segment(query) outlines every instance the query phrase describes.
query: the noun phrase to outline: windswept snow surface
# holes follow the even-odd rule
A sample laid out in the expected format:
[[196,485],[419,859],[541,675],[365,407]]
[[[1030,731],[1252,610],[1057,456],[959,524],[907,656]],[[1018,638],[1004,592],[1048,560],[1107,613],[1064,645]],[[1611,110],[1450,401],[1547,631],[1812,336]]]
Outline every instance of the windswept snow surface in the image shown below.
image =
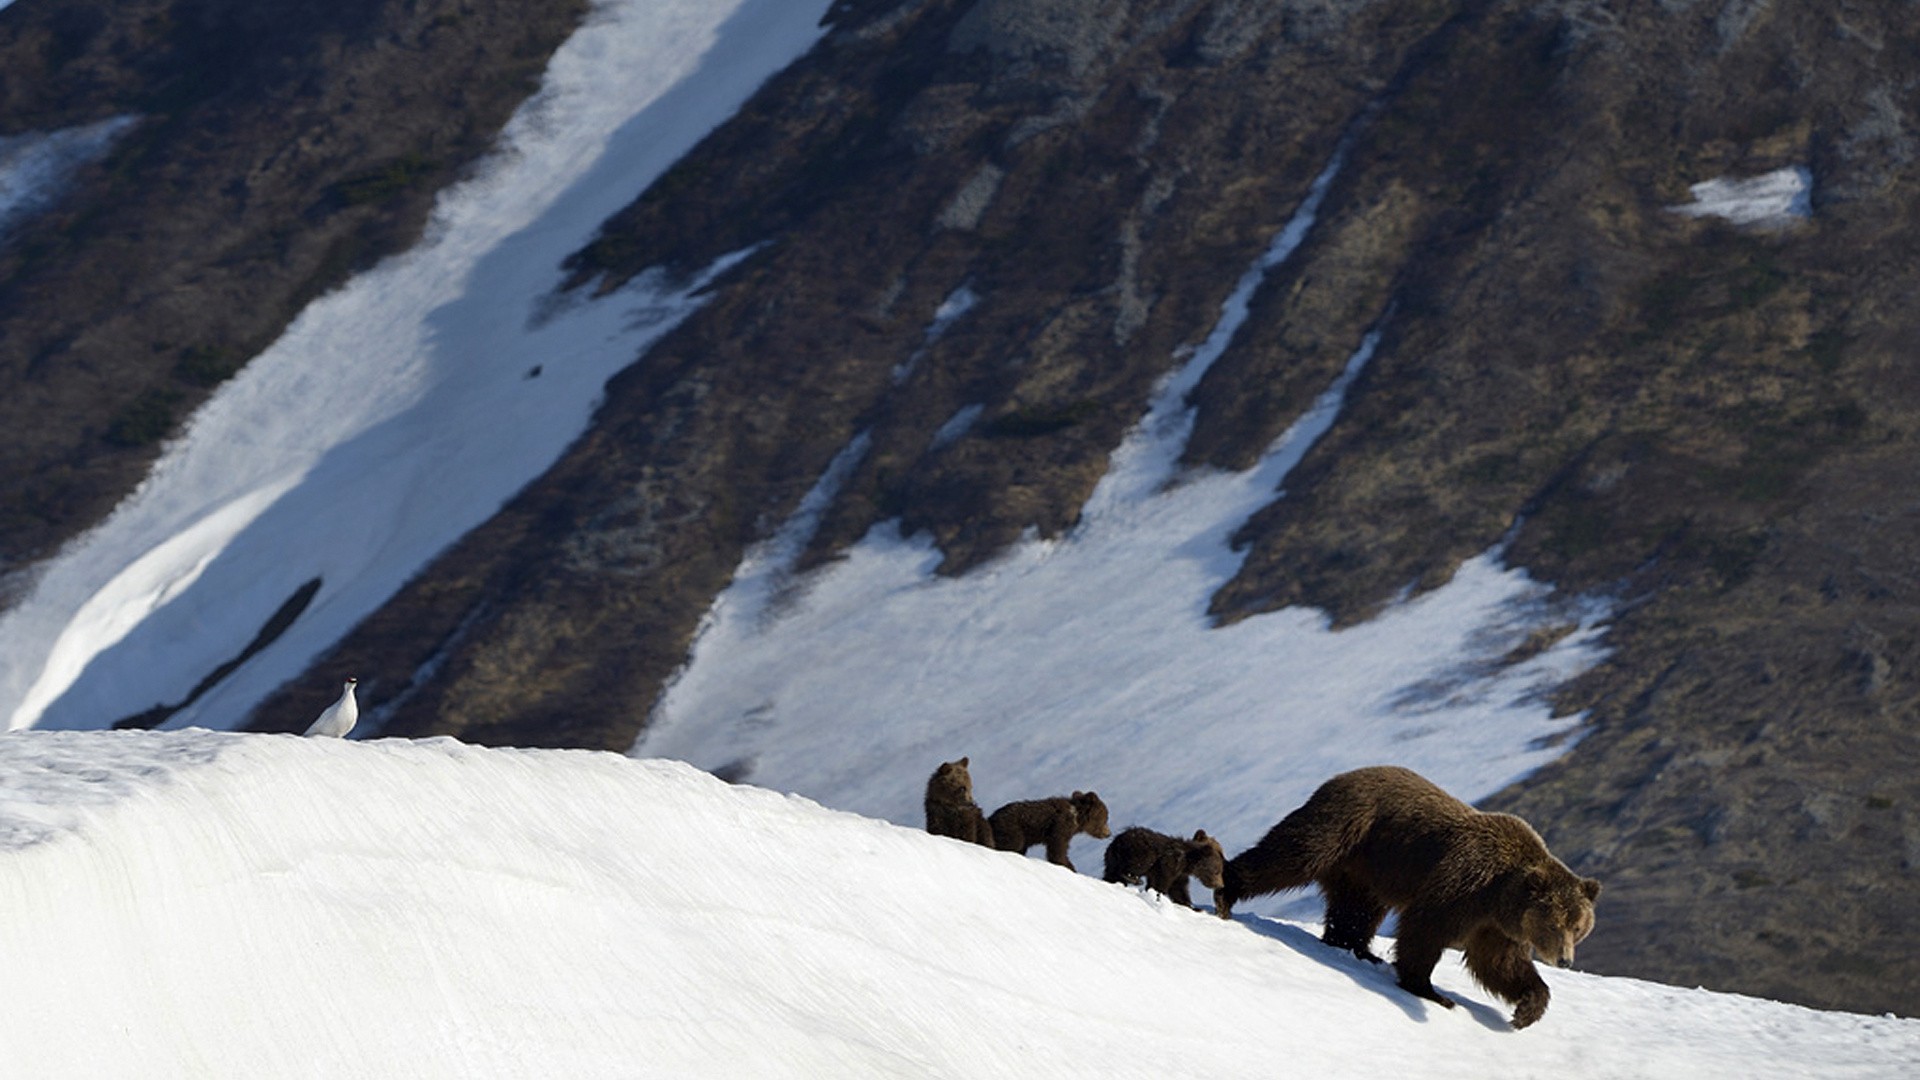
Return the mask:
[[1668,208],[1677,213],[1697,217],[1719,217],[1734,224],[1767,228],[1784,226],[1811,217],[1812,172],[1805,166],[1792,166],[1747,179],[1717,178],[1691,185],[1690,191],[1696,202]]
[[590,752],[481,750],[447,740],[358,742],[188,732],[18,732],[0,736],[0,961],[10,992],[0,1015],[0,1074],[36,1078],[351,1078],[928,1077],[1518,1077],[1591,1078],[1912,1077],[1920,1067],[1920,1022],[1815,1011],[1748,998],[1549,969],[1553,1000],[1542,1022],[1518,1034],[1450,954],[1434,978],[1461,1006],[1448,1011],[1398,992],[1387,972],[1316,944],[1309,928],[1243,916],[1232,924],[1032,859],[996,853],[754,788],[732,788],[683,765]]
[[[1370,334],[1338,380],[1248,472],[1181,474],[1177,462],[1194,420],[1184,398],[1244,324],[1253,290],[1302,242],[1340,162],[1337,155],[1295,217],[1245,275],[1206,340],[1170,375],[1066,538],[1024,542],[993,564],[954,580],[933,576],[939,552],[889,525],[876,530],[840,562],[796,582],[791,561],[810,535],[803,518],[745,559],[634,753],[671,758],[901,824],[921,824],[925,778],[939,762],[969,755],[977,799],[989,810],[1009,800],[1095,789],[1111,807],[1115,824],[1217,832],[1230,850],[1250,844],[1329,775],[1362,764],[1411,765],[1468,800],[1484,797],[1562,752],[1580,718],[1553,716],[1545,693],[1600,659],[1605,603],[1557,596],[1487,554],[1466,564],[1450,584],[1362,625],[1334,633],[1321,613],[1294,609],[1213,628],[1206,604],[1242,563],[1228,540],[1336,419],[1347,386],[1374,352]],[[1542,630],[1564,634],[1547,649],[1520,648]]]
[[315,576],[324,582],[311,605],[283,636],[173,721],[230,728],[269,690],[298,673],[454,539],[478,525],[554,461],[585,427],[606,381],[695,307],[694,288],[671,289],[653,278],[606,299],[558,306],[535,317],[560,281],[559,264],[615,212],[817,39],[829,0],[600,0],[584,26],[553,56],[541,91],[518,112],[479,175],[442,196],[425,242],[318,301],[196,415],[141,488],[103,524],[39,572],[30,595],[0,618],[0,727],[102,727],[158,704],[180,702],[208,672],[239,653],[286,598]]
[[[49,204],[74,169],[105,156],[115,140],[137,121],[131,117],[118,117],[83,126],[45,133],[32,132],[0,138],[0,237],[12,225]],[[0,9],[4,9],[12,0],[0,0]]]

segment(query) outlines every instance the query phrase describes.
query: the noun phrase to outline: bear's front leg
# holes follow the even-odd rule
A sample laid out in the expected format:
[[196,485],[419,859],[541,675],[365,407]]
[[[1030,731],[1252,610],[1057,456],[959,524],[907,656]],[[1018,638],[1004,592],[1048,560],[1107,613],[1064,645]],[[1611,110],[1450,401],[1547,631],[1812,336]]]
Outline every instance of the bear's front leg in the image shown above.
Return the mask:
[[1464,948],[1466,965],[1476,980],[1489,991],[1515,1005],[1512,1023],[1516,1029],[1524,1028],[1539,1020],[1546,1010],[1550,997],[1549,989],[1536,970],[1527,945],[1512,939],[1494,928],[1484,926],[1469,937]]
[[1431,983],[1431,974],[1444,953],[1448,937],[1416,912],[1403,911],[1395,951],[1394,965],[1400,987],[1413,995],[1450,1008],[1455,1007],[1455,1002],[1439,993]]
[[1071,871],[1076,870],[1068,856],[1068,849],[1073,833],[1069,832],[1064,835],[1055,834],[1049,837],[1046,847],[1048,861],[1054,864],[1062,866]]

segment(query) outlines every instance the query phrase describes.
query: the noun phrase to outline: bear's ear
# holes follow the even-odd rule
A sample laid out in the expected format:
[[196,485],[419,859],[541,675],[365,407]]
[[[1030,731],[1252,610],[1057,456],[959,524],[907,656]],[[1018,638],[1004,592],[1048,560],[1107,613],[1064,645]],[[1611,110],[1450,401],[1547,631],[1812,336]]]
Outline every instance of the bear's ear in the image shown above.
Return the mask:
[[964,756],[958,760],[958,764],[963,767],[969,767],[969,757]]
[[1076,801],[1085,798],[1085,793],[1075,790],[1077,791],[1072,792],[1071,798]]
[[1208,837],[1204,830],[1197,830],[1193,838],[1194,842],[1205,842],[1208,838]]
[[1602,885],[1597,879],[1587,878],[1581,880],[1581,890],[1590,902],[1596,900],[1601,891]]

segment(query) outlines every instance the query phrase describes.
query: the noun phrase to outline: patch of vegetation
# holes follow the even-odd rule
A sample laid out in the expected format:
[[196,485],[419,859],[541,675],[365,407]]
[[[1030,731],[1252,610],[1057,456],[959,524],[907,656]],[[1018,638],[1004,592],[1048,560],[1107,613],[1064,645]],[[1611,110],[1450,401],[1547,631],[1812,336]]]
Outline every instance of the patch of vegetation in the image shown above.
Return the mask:
[[1816,332],[1810,336],[1803,353],[1822,373],[1833,374],[1840,368],[1847,347],[1852,340],[1838,329],[1828,328]]
[[1607,545],[1610,537],[1610,516],[1605,508],[1583,499],[1573,503],[1561,506],[1547,524],[1550,531],[1542,546],[1562,558],[1572,560],[1591,553]]
[[110,421],[104,436],[106,441],[119,447],[134,448],[152,445],[167,435],[174,427],[176,410],[181,402],[181,396],[177,391],[161,388],[147,390],[125,407]]
[[438,171],[438,163],[417,153],[409,153],[379,165],[373,169],[336,183],[331,190],[334,198],[345,207],[382,203],[414,188]]
[[233,349],[217,346],[192,346],[182,350],[174,373],[184,381],[201,388],[213,388],[231,377],[244,363],[244,358]]
[[1757,306],[1780,290],[1789,281],[1789,275],[1779,267],[1770,255],[1762,255],[1737,270],[1729,284],[1729,296],[1732,306],[1737,310],[1746,310]]
[[983,425],[981,429],[986,436],[999,438],[1029,438],[1049,435],[1073,427],[1098,414],[1101,410],[1100,404],[1088,398],[1061,405],[1035,406],[1024,407],[996,418]]
[[1728,590],[1736,587],[1751,578],[1768,543],[1767,537],[1761,533],[1751,533],[1741,536],[1707,538],[1704,542],[1706,564]]
[[1505,453],[1497,452],[1480,456],[1460,466],[1457,474],[1463,482],[1476,486],[1490,485],[1503,483],[1517,476],[1521,459],[1518,453]]

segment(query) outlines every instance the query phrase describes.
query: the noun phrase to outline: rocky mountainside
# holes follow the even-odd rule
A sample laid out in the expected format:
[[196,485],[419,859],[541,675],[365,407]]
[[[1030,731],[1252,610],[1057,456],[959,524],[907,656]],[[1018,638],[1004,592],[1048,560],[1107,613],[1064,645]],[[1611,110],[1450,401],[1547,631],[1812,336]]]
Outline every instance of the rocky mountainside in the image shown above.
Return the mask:
[[[1066,531],[1152,387],[1336,159],[1316,229],[1257,295],[1247,328],[1197,389],[1192,465],[1245,466],[1324,388],[1370,331],[1380,342],[1338,422],[1238,538],[1249,558],[1212,605],[1223,622],[1308,603],[1352,624],[1491,547],[1561,589],[1616,598],[1611,657],[1555,702],[1590,717],[1589,731],[1562,761],[1491,801],[1533,819],[1568,863],[1608,884],[1584,965],[1830,1007],[1919,1014],[1920,741],[1914,732],[1920,388],[1904,361],[1916,345],[1915,123],[1920,36],[1911,2],[1788,0],[844,0],[825,39],[615,219],[569,263],[575,291],[604,294],[654,266],[689,276],[728,252],[753,249],[697,313],[611,384],[596,426],[550,473],[453,548],[259,715],[311,715],[338,691],[331,672],[354,669],[370,702],[398,701],[388,731],[530,745],[629,747],[742,551],[788,515],[842,447],[864,431],[872,444],[813,540],[817,565],[887,518],[934,538],[952,575],[977,567],[1026,531]],[[133,113],[145,118],[61,205],[0,247],[0,376],[9,384],[0,555],[19,566],[94,518],[135,480],[157,435],[324,285],[417,230],[427,195],[484,145],[580,6],[375,2],[330,6],[28,0],[0,14],[0,135]],[[1699,182],[1786,170],[1812,182],[1805,214],[1751,226],[1678,212]],[[966,315],[929,341],[936,312],[965,301]]]

